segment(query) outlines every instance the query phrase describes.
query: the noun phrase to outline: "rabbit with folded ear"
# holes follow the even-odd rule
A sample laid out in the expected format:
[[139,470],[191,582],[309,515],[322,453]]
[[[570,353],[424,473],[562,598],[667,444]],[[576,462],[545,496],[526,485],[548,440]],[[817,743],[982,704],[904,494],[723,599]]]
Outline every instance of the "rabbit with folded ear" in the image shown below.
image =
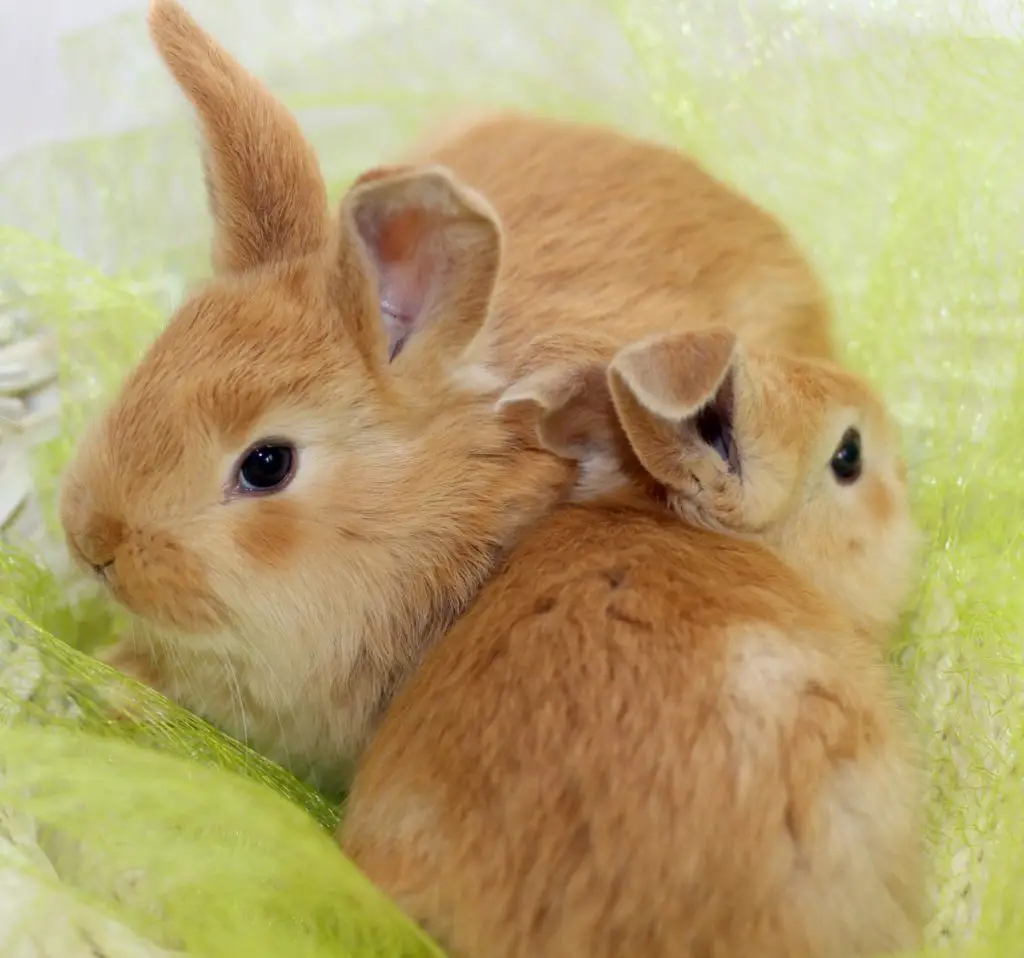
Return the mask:
[[[460,360],[487,317],[501,254],[500,228],[487,203],[439,169],[414,170],[376,179],[348,192],[340,217],[330,214],[318,163],[291,116],[172,0],[155,0],[149,13],[152,39],[202,122],[213,217],[215,277],[182,305],[82,441],[64,477],[59,511],[71,553],[133,614],[138,627],[107,659],[327,789],[339,788],[389,693],[487,578],[505,544],[551,506],[573,470],[547,453],[523,447],[492,410],[496,386]],[[398,298],[402,328],[381,320],[380,288]]]
[[[515,319],[489,328],[499,361],[511,364],[531,335],[566,326],[565,316],[584,315],[586,328],[615,334],[620,346],[653,332],[706,325],[710,318],[738,333],[745,342],[803,355],[833,356],[829,303],[819,280],[785,227],[767,212],[674,149],[595,125],[507,112],[475,117],[437,131],[410,153],[411,161],[441,164],[490,200],[506,230],[502,281],[495,304],[496,315]],[[661,327],[651,325],[651,316],[664,317]]]
[[[712,329],[645,343],[617,355],[607,378],[595,377],[594,366],[536,368],[505,396],[508,414],[535,415],[541,445],[582,460],[631,447],[615,418],[627,398],[684,430],[670,462],[684,470],[722,442],[700,423],[730,374],[742,369],[747,385],[735,389],[738,410],[755,390],[766,402],[807,412],[806,429],[791,438],[786,418],[737,415],[723,457],[745,465],[774,430],[776,444],[797,454],[793,470],[770,475],[763,462],[745,474],[752,497],[762,476],[774,498],[782,475],[794,500],[807,489],[807,523],[779,542],[784,554],[749,536],[692,525],[664,505],[658,476],[642,477],[637,460],[623,462],[617,483],[592,501],[562,505],[524,536],[498,573],[395,697],[358,768],[339,836],[344,851],[456,958],[604,957],[843,958],[911,948],[919,941],[923,905],[920,790],[907,730],[877,644],[851,623],[845,595],[830,596],[789,563],[793,551],[820,549],[817,525],[846,508],[841,500],[819,505],[817,472],[830,469],[832,423],[852,414],[863,427],[862,483],[843,487],[850,497],[875,495],[869,480],[897,470],[882,407],[867,388],[823,365],[806,361],[781,378],[774,359],[740,356],[730,333]],[[861,531],[860,548],[880,566],[902,570],[909,561],[907,536],[890,536],[887,524],[902,519],[902,490],[893,489],[892,512]],[[722,500],[711,483],[687,491],[710,517]],[[667,447],[640,444],[644,460],[663,473]],[[824,550],[816,561],[844,565],[847,558]]]
[[685,355],[686,369],[677,368],[678,353],[666,345],[674,340],[659,338],[624,348],[609,365],[610,391],[623,432],[643,469],[660,485],[669,505],[687,520],[711,528],[751,535],[779,549],[796,569],[829,596],[842,603],[857,626],[882,637],[888,634],[898,619],[914,577],[919,535],[910,513],[898,431],[880,399],[858,377],[826,361],[803,359],[743,347],[730,332],[719,330],[704,339],[715,346],[706,361],[722,374],[711,399],[695,394],[686,374],[692,357]]

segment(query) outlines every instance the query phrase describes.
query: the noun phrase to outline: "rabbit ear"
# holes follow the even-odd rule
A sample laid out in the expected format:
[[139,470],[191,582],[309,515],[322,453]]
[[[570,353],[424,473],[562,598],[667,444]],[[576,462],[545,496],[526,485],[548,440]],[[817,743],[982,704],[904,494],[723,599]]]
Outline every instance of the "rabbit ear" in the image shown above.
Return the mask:
[[354,181],[351,188],[354,188],[363,184],[383,179],[387,179],[399,176],[409,175],[415,172],[414,167],[407,165],[393,165],[389,166],[384,165],[376,167],[370,168],[359,175]]
[[738,473],[740,463],[733,438],[736,406],[736,374],[743,357],[735,335],[723,328],[710,328],[706,330],[655,337],[622,349],[608,366],[608,380],[618,419],[640,463],[655,480],[670,488],[680,488],[694,473],[696,463]]
[[461,352],[475,336],[487,317],[501,259],[501,234],[497,216],[483,199],[472,193],[441,168],[394,167],[371,170],[357,181],[343,201],[342,216],[346,226],[358,239],[377,281],[381,312],[389,336],[389,358],[393,360],[405,347],[429,329],[432,343],[440,342],[443,351],[451,355]]
[[604,363],[571,364],[567,362],[534,371],[511,385],[499,399],[498,408],[507,416],[515,416],[533,435],[540,447],[562,457],[583,463],[613,453],[615,446],[615,413],[608,389]]
[[148,20],[152,41],[175,79],[198,113],[205,139],[204,164],[215,231],[213,258],[217,272],[241,272],[265,263],[310,255],[325,248],[330,234],[326,192],[316,157],[292,115],[173,0],[152,0]]

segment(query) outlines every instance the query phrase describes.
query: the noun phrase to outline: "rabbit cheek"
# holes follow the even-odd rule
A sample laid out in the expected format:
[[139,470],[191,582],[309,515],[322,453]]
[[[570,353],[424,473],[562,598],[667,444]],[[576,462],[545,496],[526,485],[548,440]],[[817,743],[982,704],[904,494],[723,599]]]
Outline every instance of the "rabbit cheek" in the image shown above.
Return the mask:
[[284,569],[299,552],[301,520],[295,503],[282,499],[267,498],[256,503],[256,507],[234,525],[232,534],[236,548],[241,555],[261,566],[278,571]]
[[129,611],[154,623],[189,633],[207,631],[221,623],[223,618],[219,604],[211,593],[201,562],[173,537],[161,532],[134,533],[121,547],[114,565],[107,575],[107,583],[114,597]]
[[895,500],[892,491],[887,483],[880,477],[874,476],[868,478],[864,492],[866,507],[872,518],[878,527],[887,527],[892,520],[895,509]]

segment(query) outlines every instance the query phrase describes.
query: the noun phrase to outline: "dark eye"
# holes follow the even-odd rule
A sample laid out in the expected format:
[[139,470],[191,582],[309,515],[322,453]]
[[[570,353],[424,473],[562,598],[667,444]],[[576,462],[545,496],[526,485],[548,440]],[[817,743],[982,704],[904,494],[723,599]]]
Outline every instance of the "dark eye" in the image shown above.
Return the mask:
[[281,443],[268,443],[253,447],[243,458],[238,470],[238,487],[241,492],[254,494],[278,491],[292,478],[297,457],[293,446]]
[[862,471],[861,435],[856,428],[850,428],[845,433],[830,462],[830,467],[837,481],[843,484],[850,484],[857,481]]

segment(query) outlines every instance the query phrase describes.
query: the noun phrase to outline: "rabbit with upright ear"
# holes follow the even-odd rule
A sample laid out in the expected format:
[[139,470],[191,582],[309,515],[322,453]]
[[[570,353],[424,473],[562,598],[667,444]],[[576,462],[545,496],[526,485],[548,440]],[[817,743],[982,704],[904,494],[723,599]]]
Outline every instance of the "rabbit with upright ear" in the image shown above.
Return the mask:
[[[496,384],[460,359],[487,317],[501,255],[501,230],[488,203],[441,170],[424,168],[380,178],[349,191],[339,217],[330,214],[318,163],[292,117],[172,0],[155,0],[149,16],[154,43],[202,121],[214,224],[214,278],[180,307],[103,415],[84,436],[64,478],[59,511],[70,551],[133,614],[138,627],[108,655],[109,661],[323,786],[337,788],[393,687],[455,618],[490,572],[506,543],[550,507],[572,476],[571,468],[544,452],[523,447],[492,410]],[[396,318],[381,319],[380,289],[394,298]]]
[[[398,693],[358,768],[339,836],[343,850],[456,958],[625,958],[749,958],[850,958],[912,948],[919,942],[923,908],[920,785],[907,729],[878,646],[859,620],[890,621],[906,593],[914,548],[894,427],[867,386],[823,363],[742,353],[727,330],[711,329],[646,342],[620,352],[599,378],[592,363],[536,367],[505,395],[507,413],[533,417],[542,446],[580,460],[622,457],[619,475],[589,501],[562,505],[524,536],[499,572]],[[879,576],[888,569],[895,583],[874,608],[861,610],[843,576]],[[727,495],[705,461],[710,455],[744,486]],[[665,507],[681,477],[686,509]],[[861,431],[858,456],[844,437],[852,426]]]
[[819,280],[783,224],[679,151],[595,125],[507,112],[473,118],[438,131],[410,154],[413,161],[441,164],[490,200],[506,230],[503,276],[495,306],[497,315],[515,317],[515,321],[491,326],[498,357],[512,363],[530,335],[565,326],[565,316],[585,314],[587,328],[614,334],[621,345],[660,329],[651,325],[652,316],[664,317],[662,330],[704,326],[710,321],[728,327],[750,345],[830,359],[834,353],[828,301]]

